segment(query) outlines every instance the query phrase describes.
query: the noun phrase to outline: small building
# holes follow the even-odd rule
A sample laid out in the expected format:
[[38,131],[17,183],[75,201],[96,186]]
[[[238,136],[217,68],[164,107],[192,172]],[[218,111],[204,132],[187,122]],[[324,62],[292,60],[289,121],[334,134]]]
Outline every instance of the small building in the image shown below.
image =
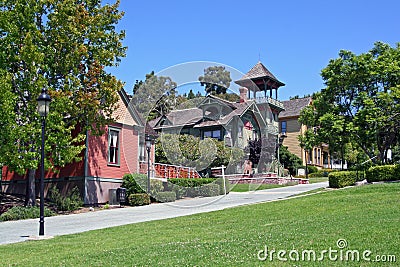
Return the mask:
[[[86,205],[105,203],[109,200],[109,189],[117,188],[121,186],[123,176],[128,173],[139,173],[141,162],[146,160],[145,145],[145,134],[155,135],[155,133],[150,126],[146,124],[134,107],[130,103],[130,98],[123,89],[118,92],[119,99],[118,108],[113,115],[114,123],[107,125],[104,129],[104,134],[100,136],[96,136],[86,133],[86,149],[80,154],[82,161],[71,163],[55,172],[46,172],[45,176],[46,194],[51,185],[56,185],[60,188],[62,193],[67,192],[77,185],[82,195]],[[13,194],[25,194],[27,180],[26,175],[21,176],[8,170],[7,167],[3,167],[2,177],[1,181],[3,192]],[[39,171],[36,171],[37,181],[36,190],[38,190]],[[154,145],[151,153],[152,161],[154,163]]]

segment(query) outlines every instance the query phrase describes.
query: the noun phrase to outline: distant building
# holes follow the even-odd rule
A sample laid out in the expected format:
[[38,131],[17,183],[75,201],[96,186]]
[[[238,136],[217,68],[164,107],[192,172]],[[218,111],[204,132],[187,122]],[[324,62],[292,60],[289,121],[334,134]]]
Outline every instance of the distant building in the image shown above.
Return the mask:
[[[331,159],[328,148],[326,144],[316,147],[309,151],[306,151],[300,147],[298,137],[303,134],[307,130],[307,126],[302,124],[298,120],[303,109],[312,103],[312,97],[306,97],[284,101],[283,100],[284,109],[286,109],[279,114],[279,132],[287,137],[283,140],[283,145],[288,147],[288,150],[299,157],[302,161],[302,165],[313,165],[320,168],[341,169],[341,160]],[[347,168],[347,164],[344,164],[344,168]]]
[[[179,110],[175,110],[150,122],[150,125],[158,132],[180,134],[189,134],[201,138],[214,138],[225,142],[226,146],[245,148],[248,144],[249,140],[262,140],[265,154],[265,161],[260,163],[266,163],[274,156],[278,132],[278,115],[284,108],[283,103],[278,100],[278,87],[285,85],[277,79],[261,62],[259,62],[239,80],[234,82],[241,86],[240,90],[240,101],[236,103],[225,100],[213,95],[209,95],[195,108]],[[258,169],[263,168],[262,164],[258,164]]]

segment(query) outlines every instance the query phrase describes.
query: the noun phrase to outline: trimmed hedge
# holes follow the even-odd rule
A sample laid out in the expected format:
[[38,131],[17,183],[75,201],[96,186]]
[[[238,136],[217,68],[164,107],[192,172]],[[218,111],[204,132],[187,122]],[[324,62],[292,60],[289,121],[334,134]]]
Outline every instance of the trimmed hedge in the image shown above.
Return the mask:
[[209,184],[215,181],[215,179],[213,178],[171,178],[173,179],[168,179],[169,182],[176,185],[183,187],[197,187],[201,186],[205,184]]
[[211,183],[213,184],[207,184],[200,187],[199,188],[199,195],[205,197],[211,197],[220,195],[220,186],[217,184]]
[[172,202],[176,200],[176,193],[172,191],[168,191],[164,192],[159,192],[153,196],[159,202]]
[[329,179],[329,187],[334,188],[342,188],[342,187],[354,185],[357,179],[356,178],[356,172],[354,171],[341,171],[339,172],[331,172],[328,177]]
[[130,194],[128,197],[128,201],[129,205],[134,206],[138,206],[149,205],[150,203],[150,197],[148,194],[142,193],[133,193],[135,194]]
[[[219,188],[219,193],[220,195],[224,195],[225,193],[224,184],[224,180],[221,176],[221,178],[217,178],[215,182],[215,184],[219,185],[220,189]],[[226,193],[228,194],[230,191],[230,183],[228,178],[225,178],[225,183]]]
[[369,168],[366,172],[366,178],[369,183],[373,182],[384,181],[391,181],[400,180],[400,165],[384,165],[382,166],[376,166]]

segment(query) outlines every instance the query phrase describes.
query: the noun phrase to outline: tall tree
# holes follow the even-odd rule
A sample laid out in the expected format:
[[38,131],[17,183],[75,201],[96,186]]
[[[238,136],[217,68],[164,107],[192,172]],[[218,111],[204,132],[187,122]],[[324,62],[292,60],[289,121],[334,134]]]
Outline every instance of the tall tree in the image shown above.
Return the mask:
[[[6,119],[0,127],[9,129],[7,139],[2,138],[1,149],[4,153],[1,160],[9,169],[21,174],[28,172],[27,205],[35,205],[35,174],[39,164],[41,123],[37,110],[37,98],[42,89],[46,88],[53,99],[47,119],[46,140],[46,168],[62,166],[75,160],[82,160],[79,156],[83,148],[84,132],[89,130],[98,135],[103,126],[110,122],[111,114],[115,109],[118,98],[117,91],[122,89],[122,83],[106,71],[105,67],[116,66],[125,53],[126,48],[122,46],[123,32],[116,32],[115,26],[124,14],[118,11],[119,2],[103,6],[100,0],[3,0],[0,5],[0,58],[1,82],[7,90],[7,96],[0,99],[1,105],[7,107]],[[13,109],[7,109],[12,105]]]
[[146,80],[135,92],[132,99],[133,103],[141,115],[148,120],[150,120],[162,115],[166,114],[172,109],[176,106],[176,89],[177,85],[170,77],[158,76],[154,75],[154,71],[146,76]]
[[387,44],[377,42],[369,52],[357,55],[349,51],[340,51],[339,58],[330,61],[327,67],[321,73],[327,87],[314,96],[313,105],[303,110],[300,120],[308,125],[314,126],[316,130],[315,134],[320,142],[324,142],[337,151],[340,146],[343,158],[345,144],[350,142],[362,150],[371,160],[376,158],[381,162],[385,162],[388,149],[395,147],[399,142],[398,133],[400,129],[400,43],[395,47],[391,47]]
[[205,86],[206,93],[211,94],[225,94],[230,85],[231,80],[230,73],[229,71],[225,70],[225,67],[221,66],[213,66],[206,68],[204,71],[204,76],[199,76],[199,80],[201,84],[201,86]]

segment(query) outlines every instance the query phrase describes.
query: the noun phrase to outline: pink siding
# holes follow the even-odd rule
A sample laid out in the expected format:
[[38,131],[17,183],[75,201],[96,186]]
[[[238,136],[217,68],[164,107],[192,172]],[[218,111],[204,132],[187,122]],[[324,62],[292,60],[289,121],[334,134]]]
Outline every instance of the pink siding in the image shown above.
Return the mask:
[[138,172],[138,132],[130,126],[124,125],[112,125],[112,127],[120,130],[119,153],[120,159],[119,166],[108,165],[108,127],[106,130],[104,135],[100,136],[89,136],[89,147],[88,176],[104,178],[114,178],[121,179],[124,174]]

